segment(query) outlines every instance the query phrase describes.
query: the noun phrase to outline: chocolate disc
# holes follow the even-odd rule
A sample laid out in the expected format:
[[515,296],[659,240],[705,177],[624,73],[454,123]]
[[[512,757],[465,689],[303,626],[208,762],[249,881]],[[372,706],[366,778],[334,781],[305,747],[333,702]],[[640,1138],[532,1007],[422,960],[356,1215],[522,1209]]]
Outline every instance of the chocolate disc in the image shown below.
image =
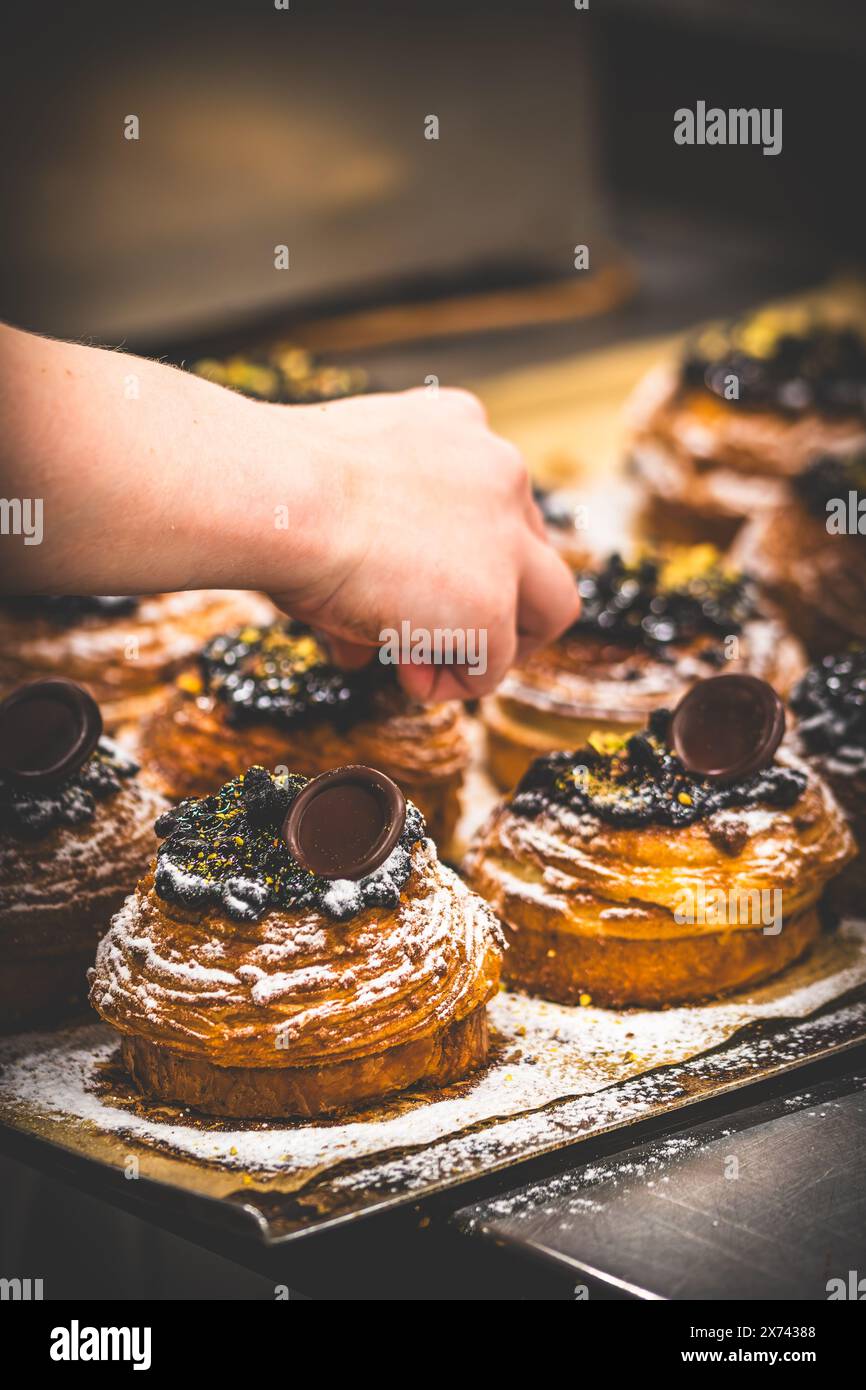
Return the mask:
[[102,718],[97,704],[90,694],[72,681],[58,678],[36,681],[18,688],[0,703],[0,773],[32,788],[47,786],[60,781],[77,771],[92,753],[102,733]]
[[713,677],[700,681],[682,698],[671,718],[670,737],[675,752],[686,769],[720,783],[736,782],[768,766],[772,761],[785,730],[785,710],[780,697],[767,682],[750,675],[732,674]]
[[283,826],[283,836],[294,859],[311,872],[323,878],[357,880],[369,874],[381,865],[392,851],[404,828],[406,812],[405,797],[397,785],[380,771],[361,765],[349,765],[319,775],[306,785],[291,804]]

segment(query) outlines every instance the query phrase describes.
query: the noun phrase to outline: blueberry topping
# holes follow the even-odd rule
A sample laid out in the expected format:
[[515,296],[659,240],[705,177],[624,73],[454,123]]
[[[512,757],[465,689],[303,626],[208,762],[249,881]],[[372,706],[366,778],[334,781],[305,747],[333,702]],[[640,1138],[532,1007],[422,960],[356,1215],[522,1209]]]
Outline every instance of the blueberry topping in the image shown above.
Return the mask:
[[[831,326],[802,316],[793,321],[781,311],[766,310],[744,321],[706,330],[688,345],[681,364],[681,382],[686,389],[706,390],[741,409],[772,410],[795,417],[811,410],[829,416],[866,416],[866,338],[852,328]],[[738,395],[731,397],[731,378],[736,379]],[[790,322],[795,322],[795,331],[783,331]]]
[[652,713],[647,730],[627,737],[600,735],[579,751],[553,753],[535,760],[518,785],[510,803],[513,812],[531,819],[556,806],[591,816],[616,827],[636,827],[653,824],[679,828],[706,819],[721,810],[758,805],[787,808],[797,801],[807,786],[805,774],[775,764],[732,785],[720,785],[686,771],[665,741],[671,713],[662,709]]
[[355,882],[322,879],[304,869],[292,857],[280,832],[287,810],[308,779],[297,775],[273,775],[260,767],[253,767],[209,797],[187,800],[159,818],[154,829],[164,842],[159,847],[154,884],[157,894],[168,903],[196,911],[212,908],[239,922],[255,922],[270,910],[317,910],[337,921],[347,921],[368,907],[394,908],[410,872],[412,847],[425,836],[425,822],[415,806],[408,802],[403,832],[389,858],[370,875]]
[[793,691],[789,703],[798,718],[797,732],[807,752],[816,755],[831,754],[837,763],[841,761],[853,772],[866,770],[866,647],[859,647],[843,654],[827,656],[808,670]]
[[345,673],[330,663],[324,648],[309,628],[288,619],[264,628],[248,627],[214,638],[204,649],[200,661],[202,689],[224,705],[229,722],[236,725],[264,720],[284,725],[295,725],[315,719],[328,718],[343,728],[369,713],[373,693],[389,679],[390,669],[376,662],[358,673]]
[[48,789],[28,789],[18,782],[0,776],[0,831],[20,839],[39,839],[60,825],[79,826],[93,819],[97,803],[109,799],[120,790],[123,782],[137,773],[139,767],[118,749],[110,739],[102,738],[89,758],[74,774]]
[[[723,569],[718,553],[709,545],[674,550],[667,558],[648,558],[629,566],[618,553],[611,556],[601,571],[578,574],[578,587],[582,602],[581,615],[570,631],[574,635],[602,636],[613,644],[645,646],[662,658],[668,648],[689,643],[702,635],[721,637],[740,632],[744,624],[756,614],[752,584],[742,575]],[[711,648],[703,647],[701,655],[705,661]]]

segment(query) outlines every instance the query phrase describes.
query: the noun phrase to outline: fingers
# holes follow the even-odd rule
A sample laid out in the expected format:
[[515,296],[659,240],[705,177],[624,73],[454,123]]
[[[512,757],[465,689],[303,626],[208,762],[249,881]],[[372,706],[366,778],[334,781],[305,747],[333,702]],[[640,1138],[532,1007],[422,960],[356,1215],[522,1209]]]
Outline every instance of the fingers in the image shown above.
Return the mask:
[[521,576],[517,612],[517,626],[521,641],[521,654],[555,639],[575,621],[580,611],[580,600],[574,575],[550,545],[533,537],[528,544]]
[[369,664],[378,651],[377,646],[365,645],[323,633],[322,639],[327,647],[332,660],[335,664],[345,670],[358,670]]

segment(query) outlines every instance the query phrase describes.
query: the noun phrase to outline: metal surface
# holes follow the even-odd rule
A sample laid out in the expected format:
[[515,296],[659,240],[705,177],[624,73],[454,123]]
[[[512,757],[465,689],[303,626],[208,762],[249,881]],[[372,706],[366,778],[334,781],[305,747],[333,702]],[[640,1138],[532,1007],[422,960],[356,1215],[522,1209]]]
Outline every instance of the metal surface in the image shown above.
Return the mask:
[[0,1126],[0,1147],[13,1156],[51,1169],[94,1194],[162,1220],[164,1214],[212,1231],[218,1239],[252,1241],[271,1248],[335,1228],[360,1217],[388,1211],[511,1171],[515,1166],[609,1134],[627,1134],[638,1125],[785,1075],[820,1059],[840,1055],[866,1041],[866,993],[863,989],[804,1020],[763,1022],[745,1027],[727,1044],[684,1063],[669,1066],[604,1089],[593,1106],[583,1097],[554,1103],[533,1116],[531,1125],[504,1120],[497,1125],[495,1157],[486,1141],[479,1159],[475,1142],[482,1130],[465,1132],[416,1150],[335,1167],[291,1193],[245,1186],[235,1174],[221,1173],[218,1185],[208,1188],[206,1170],[163,1155],[134,1183],[124,1182],[123,1171],[132,1145],[117,1136],[100,1136],[99,1144],[73,1127],[46,1122],[37,1129],[6,1123]]
[[866,1275],[866,1056],[853,1072],[627,1149],[457,1212],[453,1221],[458,1230],[516,1253],[537,1256],[575,1284],[603,1293],[646,1299],[827,1299],[829,1290],[851,1296],[851,1271]]

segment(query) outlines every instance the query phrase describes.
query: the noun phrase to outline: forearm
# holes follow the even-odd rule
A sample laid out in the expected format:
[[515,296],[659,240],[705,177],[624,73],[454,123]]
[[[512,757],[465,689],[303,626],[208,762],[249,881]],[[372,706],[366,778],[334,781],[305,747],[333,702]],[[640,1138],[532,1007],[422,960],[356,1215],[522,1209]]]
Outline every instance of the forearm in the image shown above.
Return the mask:
[[[321,504],[311,490],[314,470],[321,490],[327,455],[316,446],[315,420],[308,411],[262,405],[162,364],[124,354],[55,341],[0,327],[0,419],[2,423],[2,496],[7,499],[42,499],[42,542],[25,545],[23,536],[1,536],[3,588],[8,592],[130,592],[205,587],[293,588],[306,583],[319,558]],[[279,451],[275,446],[275,416],[279,417]]]

